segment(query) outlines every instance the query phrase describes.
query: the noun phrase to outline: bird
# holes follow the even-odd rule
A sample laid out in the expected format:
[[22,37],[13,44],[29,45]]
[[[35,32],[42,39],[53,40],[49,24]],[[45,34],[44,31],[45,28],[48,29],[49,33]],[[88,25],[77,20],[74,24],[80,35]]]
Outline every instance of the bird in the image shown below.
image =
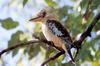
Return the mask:
[[40,23],[41,25],[41,29],[43,33],[43,34],[48,41],[52,41],[54,43],[54,47],[55,46],[62,51],[65,51],[65,54],[68,54],[73,62],[75,62],[73,57],[71,53],[71,48],[73,45],[73,43],[68,31],[67,30],[59,21],[57,13],[56,13],[54,8],[52,7],[45,7],[44,9],[40,10],[40,11],[36,16],[35,18],[30,18],[32,19],[28,20],[36,23]]

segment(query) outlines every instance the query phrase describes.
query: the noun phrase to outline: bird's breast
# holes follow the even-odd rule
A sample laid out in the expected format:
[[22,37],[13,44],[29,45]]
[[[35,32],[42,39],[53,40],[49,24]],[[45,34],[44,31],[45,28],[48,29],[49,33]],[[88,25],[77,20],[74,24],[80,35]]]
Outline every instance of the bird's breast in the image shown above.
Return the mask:
[[42,24],[42,31],[45,37],[48,41],[52,41],[56,47],[60,48],[58,49],[63,49],[64,45],[62,40],[51,32],[48,27],[44,24]]

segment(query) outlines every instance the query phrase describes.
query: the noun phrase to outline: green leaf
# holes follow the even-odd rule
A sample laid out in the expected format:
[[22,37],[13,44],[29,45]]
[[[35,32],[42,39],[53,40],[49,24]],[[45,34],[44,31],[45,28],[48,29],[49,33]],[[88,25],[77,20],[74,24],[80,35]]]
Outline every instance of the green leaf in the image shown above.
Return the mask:
[[[20,39],[20,34],[24,34],[23,33],[22,31],[17,31],[16,33],[11,36],[11,39],[8,43],[8,47],[10,47],[15,45],[20,42],[21,42]],[[19,49],[17,48],[13,50],[13,56],[16,55]]]
[[68,15],[68,8],[70,7],[66,6],[62,6],[64,7],[58,9],[59,20],[61,20]]
[[[73,37],[76,37],[77,34],[79,34],[80,32],[83,32],[84,29],[83,29],[83,26],[81,22],[82,21],[82,16],[81,15],[78,15],[79,13],[77,15],[76,14],[70,14],[70,15],[68,15],[68,19],[67,19],[67,22],[64,24],[65,25],[66,29],[69,29],[73,36]],[[79,26],[77,27],[77,26]],[[80,27],[78,28],[78,27]]]
[[27,0],[23,0],[23,6],[25,6],[25,4],[29,1]]
[[[100,0],[91,0],[93,1],[91,5],[91,8],[92,10],[97,9],[97,8],[100,4]],[[81,1],[80,5],[82,9],[86,9],[88,2],[88,0],[82,0],[82,3]]]
[[99,60],[100,58],[100,47],[99,49],[96,53],[96,59]]
[[28,53],[29,57],[29,59],[31,59],[35,56],[40,52],[40,45],[39,44],[35,44],[28,47],[29,48],[26,47],[24,51],[24,53]]
[[92,7],[91,5],[92,9],[92,10],[97,9],[98,6],[100,6],[100,0],[93,0]]
[[92,66],[100,66],[100,62],[96,60],[92,62]]
[[80,5],[82,9],[86,8],[88,3],[88,0],[82,0],[80,4]]
[[7,19],[2,21],[1,24],[2,27],[8,30],[15,28],[20,24],[17,22],[15,22],[10,18]]
[[48,5],[49,6],[53,7],[57,5],[57,3],[52,0],[45,0],[45,1]]

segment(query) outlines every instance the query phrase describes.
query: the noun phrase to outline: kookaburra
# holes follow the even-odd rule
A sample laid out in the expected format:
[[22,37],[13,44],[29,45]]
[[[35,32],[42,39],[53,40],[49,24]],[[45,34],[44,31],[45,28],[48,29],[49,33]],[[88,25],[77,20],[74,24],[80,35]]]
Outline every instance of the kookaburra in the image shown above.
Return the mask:
[[52,41],[56,47],[62,51],[65,51],[66,55],[68,53],[72,61],[74,62],[73,56],[72,56],[71,52],[71,48],[73,44],[72,43],[71,37],[70,36],[68,32],[65,28],[58,20],[57,14],[55,13],[54,8],[50,7],[47,7],[42,10],[37,14],[37,17],[30,19],[30,21],[35,22],[41,23],[42,27],[42,31],[45,37],[48,41]]

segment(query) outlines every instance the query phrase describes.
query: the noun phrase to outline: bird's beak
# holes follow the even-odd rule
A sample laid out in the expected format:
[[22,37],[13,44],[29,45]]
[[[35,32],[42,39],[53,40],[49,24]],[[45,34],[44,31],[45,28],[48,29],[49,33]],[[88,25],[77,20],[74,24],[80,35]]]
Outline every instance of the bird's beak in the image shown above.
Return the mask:
[[44,16],[45,18],[46,12],[41,12],[37,14],[37,17],[31,19],[28,21],[37,22],[41,22],[39,21],[43,20]]
[[37,16],[37,17],[31,19],[28,21],[37,22],[41,20],[41,16]]

